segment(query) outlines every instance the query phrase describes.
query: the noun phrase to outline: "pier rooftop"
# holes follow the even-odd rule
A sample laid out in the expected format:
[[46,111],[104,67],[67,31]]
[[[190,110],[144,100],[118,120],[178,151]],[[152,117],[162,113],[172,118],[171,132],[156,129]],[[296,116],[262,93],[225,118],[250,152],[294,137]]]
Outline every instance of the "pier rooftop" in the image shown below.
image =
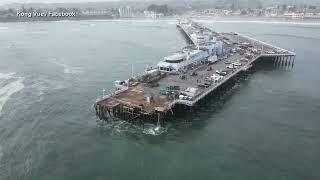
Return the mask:
[[[188,106],[193,106],[201,99],[240,72],[248,70],[254,62],[263,57],[269,57],[273,60],[285,59],[289,61],[294,61],[295,53],[266,43],[241,34],[232,32],[228,33],[223,33],[215,32],[208,28],[200,24],[190,20],[184,20],[178,22],[177,26],[185,36],[192,44],[187,48],[196,50],[205,45],[213,41],[222,42],[223,54],[218,56],[216,62],[210,62],[207,57],[200,61],[187,66],[185,69],[177,74],[163,72],[156,69],[150,69],[141,75],[129,79],[125,81],[117,82],[117,90],[113,93],[105,96],[98,100],[95,105],[97,116],[101,119],[107,118],[107,115],[113,115],[125,112],[138,115],[140,114],[151,115],[160,112],[165,112],[169,111],[177,104],[182,104]],[[196,37],[197,34],[205,35],[209,35],[210,39],[198,41]]]

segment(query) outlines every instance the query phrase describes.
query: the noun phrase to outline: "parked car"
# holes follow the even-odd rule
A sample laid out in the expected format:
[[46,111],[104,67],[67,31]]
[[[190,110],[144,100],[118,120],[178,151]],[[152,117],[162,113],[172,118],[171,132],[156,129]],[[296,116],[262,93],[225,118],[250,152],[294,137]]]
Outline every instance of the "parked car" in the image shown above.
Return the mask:
[[249,60],[245,58],[241,58],[240,61],[245,62],[247,62]]
[[239,62],[233,62],[232,65],[237,66],[241,66],[241,63]]
[[221,72],[224,72],[228,74],[231,70],[227,69],[223,69],[225,70],[221,70]]
[[223,78],[224,77],[217,74],[214,74],[210,77],[213,82],[220,82]]
[[216,70],[216,73],[223,76],[227,75],[227,72],[220,70]]
[[227,68],[231,69],[235,69],[237,68],[233,65],[231,64],[225,67],[227,67]]

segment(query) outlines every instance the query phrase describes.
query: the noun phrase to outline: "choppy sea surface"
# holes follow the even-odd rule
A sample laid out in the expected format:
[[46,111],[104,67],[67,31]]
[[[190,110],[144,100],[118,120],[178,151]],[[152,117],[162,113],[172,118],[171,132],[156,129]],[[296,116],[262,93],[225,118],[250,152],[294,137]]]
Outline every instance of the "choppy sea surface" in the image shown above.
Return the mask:
[[75,179],[79,180],[124,179],[248,179],[297,179],[320,180],[320,80],[319,76],[320,58],[320,24],[314,23],[274,22],[256,21],[204,20],[200,21],[218,31],[242,33],[296,52],[297,56],[293,68],[260,67],[218,98],[210,100],[194,113],[172,117],[172,121],[159,131],[151,123],[144,129],[120,121],[110,124],[97,122],[92,105],[101,94],[103,88],[111,90],[114,80],[130,77],[132,63],[135,73],[143,71],[147,65],[154,65],[163,57],[187,44],[175,26],[176,20],[115,20],[6,23],[0,23],[0,180],[7,180],[64,180]]

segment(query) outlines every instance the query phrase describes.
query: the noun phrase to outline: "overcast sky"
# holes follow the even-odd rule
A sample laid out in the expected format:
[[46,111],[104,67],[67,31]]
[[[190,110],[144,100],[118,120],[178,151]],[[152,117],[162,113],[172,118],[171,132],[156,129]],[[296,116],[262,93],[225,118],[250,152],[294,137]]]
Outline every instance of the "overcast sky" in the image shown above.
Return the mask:
[[0,5],[2,5],[12,3],[32,3],[36,2],[47,3],[64,3],[69,2],[73,3],[80,2],[91,2],[108,1],[120,1],[118,0],[0,0]]
[[[0,0],[0,5],[8,4],[13,3],[32,3],[36,2],[47,3],[69,3],[86,2],[91,2],[114,1],[127,1],[125,0]],[[286,0],[284,1],[291,2],[289,1],[296,2],[301,2],[313,4],[314,3],[320,3],[320,0]],[[149,1],[147,0],[126,0],[129,1]],[[270,0],[273,1],[278,1],[280,2],[284,0]],[[259,1],[264,2],[264,0],[261,0]],[[184,0],[180,0],[182,1]],[[211,0],[207,0],[209,1]]]

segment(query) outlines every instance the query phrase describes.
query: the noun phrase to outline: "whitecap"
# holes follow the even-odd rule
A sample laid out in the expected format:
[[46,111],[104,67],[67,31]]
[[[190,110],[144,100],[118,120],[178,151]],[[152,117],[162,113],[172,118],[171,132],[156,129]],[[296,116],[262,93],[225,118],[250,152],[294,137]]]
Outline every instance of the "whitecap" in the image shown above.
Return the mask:
[[65,67],[64,72],[64,73],[69,74],[78,74],[82,73],[82,68],[78,67],[70,67],[72,68],[68,67]]
[[62,63],[54,62],[54,64],[61,66],[64,68],[63,71],[65,74],[79,74],[83,73],[83,68],[81,67],[75,67],[67,65]]
[[14,47],[16,45],[12,43],[13,44],[8,45],[8,47],[6,48],[10,49]]
[[0,30],[8,30],[9,28],[5,26],[0,26]]
[[[24,78],[17,78],[19,79],[17,80],[12,81],[8,83],[2,87],[0,87],[0,117],[1,115],[2,109],[5,104],[10,98],[12,95],[20,91],[24,88],[23,79]],[[7,74],[7,76],[2,76],[2,79],[11,79],[8,77],[12,77],[12,79],[16,79],[18,79],[16,78],[11,76]]]
[[143,133],[149,135],[160,135],[168,130],[167,129],[166,127],[162,127],[158,125],[149,124],[145,124],[145,126],[142,132]]
[[3,79],[9,79],[14,78],[12,77],[16,74],[14,73],[5,73],[7,74],[0,73],[0,80]]
[[3,153],[1,145],[0,148],[0,162],[3,156]]

